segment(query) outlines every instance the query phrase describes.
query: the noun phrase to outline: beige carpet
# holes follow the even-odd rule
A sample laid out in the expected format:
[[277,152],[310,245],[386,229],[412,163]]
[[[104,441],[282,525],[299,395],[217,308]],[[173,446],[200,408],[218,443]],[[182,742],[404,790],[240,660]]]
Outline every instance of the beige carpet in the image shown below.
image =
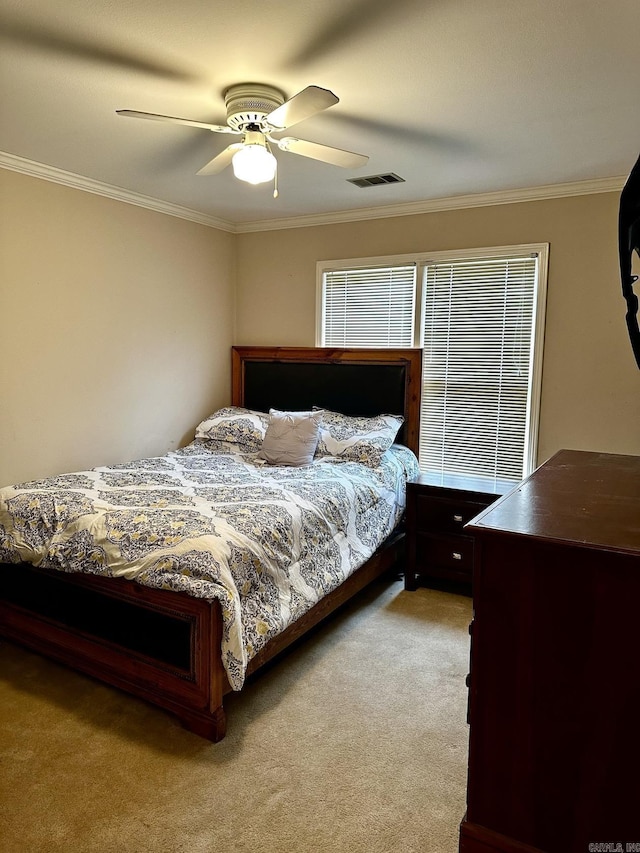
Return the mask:
[[465,802],[467,742],[465,676],[468,670],[470,598],[428,589],[405,593],[400,582],[377,583],[227,703],[228,735],[217,746],[183,730],[170,715],[13,645],[0,642],[0,848],[3,853],[63,852],[68,853],[206,853],[236,851],[283,853],[455,853]]

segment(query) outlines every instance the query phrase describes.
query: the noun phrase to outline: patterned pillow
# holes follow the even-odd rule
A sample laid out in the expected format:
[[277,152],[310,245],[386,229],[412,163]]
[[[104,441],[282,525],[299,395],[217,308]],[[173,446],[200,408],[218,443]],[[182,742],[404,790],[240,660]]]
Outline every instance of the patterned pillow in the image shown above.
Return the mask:
[[402,416],[384,414],[373,417],[352,417],[324,409],[322,413],[322,422],[316,457],[331,457],[364,463],[370,467],[379,467],[382,456],[391,446],[404,420]]
[[257,453],[261,448],[266,432],[270,417],[267,413],[255,411],[240,407],[231,406],[218,410],[201,422],[197,428],[195,438],[215,442],[216,446],[239,450],[249,453]]
[[282,412],[271,408],[270,413],[270,419],[262,447],[258,455],[269,463],[274,465],[297,466],[312,464],[319,438],[319,433],[322,416],[321,412]]

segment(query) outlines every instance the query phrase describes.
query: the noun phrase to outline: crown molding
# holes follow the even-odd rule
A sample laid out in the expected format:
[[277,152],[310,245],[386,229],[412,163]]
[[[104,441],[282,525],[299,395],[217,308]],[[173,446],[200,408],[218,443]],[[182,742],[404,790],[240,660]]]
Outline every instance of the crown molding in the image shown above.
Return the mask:
[[342,211],[285,218],[234,223],[164,201],[156,199],[4,152],[0,152],[0,167],[152,210],[232,233],[244,233],[346,223],[360,221],[497,205],[547,200],[575,196],[621,191],[627,177],[616,177],[476,194],[465,195],[392,205],[353,209]]
[[6,169],[46,180],[66,186],[151,210],[157,212],[191,221],[232,233],[235,229],[232,223],[202,213],[197,211],[137,193],[30,160],[4,152],[0,152],[0,167]]
[[440,198],[381,207],[362,208],[330,213],[253,222],[239,223],[234,227],[238,233],[345,223],[373,219],[396,217],[461,209],[554,199],[566,197],[621,191],[627,177],[613,177],[592,180],[459,196]]

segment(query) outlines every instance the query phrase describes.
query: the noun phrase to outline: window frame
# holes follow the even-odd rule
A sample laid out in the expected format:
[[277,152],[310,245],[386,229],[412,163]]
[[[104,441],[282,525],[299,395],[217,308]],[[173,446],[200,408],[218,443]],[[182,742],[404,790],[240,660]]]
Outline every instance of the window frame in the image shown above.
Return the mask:
[[425,287],[425,267],[431,264],[479,259],[520,257],[524,255],[537,255],[537,280],[534,298],[532,323],[531,327],[533,340],[530,387],[527,406],[523,472],[525,477],[536,468],[540,418],[549,259],[550,248],[549,243],[528,243],[515,245],[442,250],[437,251],[318,261],[316,265],[316,346],[323,346],[324,298],[324,273],[339,270],[352,270],[365,268],[417,264],[414,318],[413,347],[422,349],[424,323]]

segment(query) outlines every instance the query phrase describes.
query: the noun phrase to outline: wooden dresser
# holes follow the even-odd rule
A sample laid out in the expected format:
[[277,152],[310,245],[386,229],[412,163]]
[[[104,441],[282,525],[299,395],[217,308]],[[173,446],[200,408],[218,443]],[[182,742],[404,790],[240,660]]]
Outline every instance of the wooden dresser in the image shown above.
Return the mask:
[[475,536],[470,694],[470,731],[467,812],[460,828],[460,853],[535,853],[584,853],[598,849],[640,850],[640,457],[565,450],[558,453],[525,481],[474,519],[467,529]]

